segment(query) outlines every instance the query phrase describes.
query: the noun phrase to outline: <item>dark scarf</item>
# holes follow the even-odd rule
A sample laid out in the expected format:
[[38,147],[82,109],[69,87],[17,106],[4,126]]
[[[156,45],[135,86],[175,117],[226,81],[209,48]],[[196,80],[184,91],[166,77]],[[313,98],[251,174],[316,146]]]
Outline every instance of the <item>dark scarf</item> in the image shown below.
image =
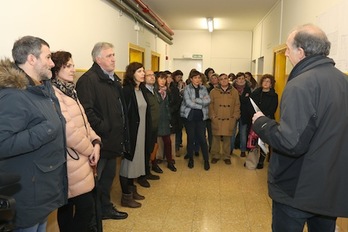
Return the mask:
[[245,83],[244,85],[238,85],[236,82],[234,87],[237,89],[237,90],[240,96],[241,95],[242,95],[243,92],[245,87]]
[[167,86],[162,86],[164,87],[159,87],[158,93],[159,92],[163,100],[166,98],[167,90]]
[[305,57],[305,58],[295,65],[290,74],[288,79],[288,83],[290,81],[297,76],[303,72],[307,71],[309,66],[310,66],[320,60],[328,59],[328,58],[322,55],[313,55],[311,56]]
[[75,90],[75,86],[74,83],[66,82],[63,81],[57,78],[53,79],[52,80],[52,84],[60,90],[66,95],[74,99],[75,100],[77,100],[77,95]]
[[200,98],[199,91],[200,90],[200,86],[199,84],[196,88],[192,83],[192,85],[195,91],[195,98]]
[[232,88],[233,87],[229,84],[225,91],[224,89],[223,89],[219,83],[218,88],[225,94],[230,94]]

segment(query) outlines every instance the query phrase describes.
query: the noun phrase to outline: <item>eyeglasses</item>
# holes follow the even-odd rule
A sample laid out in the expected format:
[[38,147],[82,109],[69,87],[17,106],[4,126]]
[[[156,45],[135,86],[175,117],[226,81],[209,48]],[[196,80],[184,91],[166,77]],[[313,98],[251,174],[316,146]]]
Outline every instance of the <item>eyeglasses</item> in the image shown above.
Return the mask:
[[144,76],[155,76],[155,74],[147,74]]
[[219,78],[220,82],[222,80],[228,80],[230,78],[226,77],[222,77],[224,78]]

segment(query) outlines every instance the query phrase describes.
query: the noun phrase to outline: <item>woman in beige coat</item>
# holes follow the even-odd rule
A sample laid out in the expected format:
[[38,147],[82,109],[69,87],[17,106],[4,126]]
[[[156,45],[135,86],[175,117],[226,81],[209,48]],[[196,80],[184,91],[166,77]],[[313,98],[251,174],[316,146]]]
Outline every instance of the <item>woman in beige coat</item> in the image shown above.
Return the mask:
[[88,122],[83,108],[78,99],[73,82],[75,71],[74,65],[70,52],[60,51],[52,54],[52,59],[56,66],[52,70],[53,75],[52,82],[55,93],[59,101],[62,113],[66,121],[66,134],[68,183],[69,183],[68,195],[69,199],[67,205],[63,206],[58,209],[58,224],[61,232],[79,231],[84,232],[89,230],[89,225],[91,221],[94,210],[94,203],[93,196],[91,191],[95,185],[94,181],[93,168],[96,166],[99,159],[101,139],[93,130]]

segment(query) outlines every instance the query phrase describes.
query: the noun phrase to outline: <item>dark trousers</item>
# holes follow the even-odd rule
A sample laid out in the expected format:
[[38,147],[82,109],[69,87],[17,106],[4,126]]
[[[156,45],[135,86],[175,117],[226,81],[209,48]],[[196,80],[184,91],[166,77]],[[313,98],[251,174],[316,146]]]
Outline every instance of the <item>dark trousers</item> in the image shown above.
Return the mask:
[[57,214],[57,218],[60,232],[74,232],[78,231],[83,232],[89,232],[89,225],[92,219],[94,211],[94,201],[93,196],[91,191],[87,193],[83,194],[69,199],[67,204],[59,208]]
[[211,121],[212,120],[208,119],[206,121],[206,126],[208,138],[209,148],[209,153],[211,150],[213,137],[212,130]]
[[[148,175],[151,173],[150,168],[150,160],[152,163],[151,157],[151,153],[146,152],[145,155],[145,174]],[[148,140],[151,141],[151,146],[153,146],[152,150],[155,149],[155,144],[157,144],[157,130],[153,130],[151,134],[151,139]],[[147,177],[143,176],[141,177],[145,178]]]
[[331,217],[319,215],[314,214],[297,209],[290,206],[286,205],[273,201],[272,208],[272,232],[302,232],[304,228],[305,223],[307,222],[308,232],[334,232],[336,225],[336,217]]
[[164,145],[163,148],[164,155],[166,158],[168,163],[173,162],[172,155],[172,146],[171,142],[170,135],[167,135],[163,136],[158,136],[162,138],[163,144]]
[[201,148],[204,160],[207,161],[209,160],[208,153],[208,148],[206,139],[205,134],[206,129],[206,125],[205,121],[190,121],[186,120],[185,122],[185,126],[187,135],[187,153],[189,157],[189,158],[193,158],[194,149],[195,145],[195,142],[198,142]]
[[177,152],[180,148],[180,144],[182,144],[182,129],[176,133],[175,136],[175,146]]
[[111,189],[116,173],[116,158],[100,158],[97,168],[98,174],[98,190],[101,196],[100,200],[102,212],[107,209],[113,206],[110,196]]

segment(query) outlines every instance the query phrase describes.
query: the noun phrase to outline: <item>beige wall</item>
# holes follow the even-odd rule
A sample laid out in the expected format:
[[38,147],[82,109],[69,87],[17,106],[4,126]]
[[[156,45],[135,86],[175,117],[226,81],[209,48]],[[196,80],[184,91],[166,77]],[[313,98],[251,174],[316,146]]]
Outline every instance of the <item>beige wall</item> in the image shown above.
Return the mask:
[[[40,37],[47,41],[50,45],[52,51],[61,50],[66,50],[71,52],[77,69],[87,69],[92,65],[92,61],[90,53],[95,43],[101,41],[105,41],[113,43],[115,47],[116,57],[116,70],[124,70],[128,62],[128,44],[131,43],[145,48],[145,67],[151,67],[151,51],[164,54],[166,43],[151,33],[141,25],[138,32],[134,30],[135,21],[105,0],[76,0],[72,1],[68,0],[60,0],[59,2],[51,0],[14,0],[1,3],[0,12],[1,30],[0,57],[11,57],[11,50],[15,40],[25,35],[32,35]],[[161,57],[161,69],[164,69],[167,63],[163,54]]]
[[[258,65],[257,60],[260,57],[264,57],[263,69],[263,73],[273,73],[273,49],[279,45],[285,43],[289,33],[295,26],[307,23],[312,23],[317,24],[317,17],[328,11],[345,0],[333,0],[329,1],[325,0],[279,0],[277,4],[273,8],[255,28],[254,27],[253,34],[254,38],[253,43],[253,55],[252,53],[253,60],[256,60],[256,70]],[[287,68],[287,72],[291,71],[291,66],[288,62]],[[342,71],[348,71],[347,69]]]
[[196,31],[188,30],[177,30],[175,31],[174,43],[170,50],[172,54],[171,59],[180,58],[186,58],[194,54],[199,54],[203,55],[203,72],[207,67],[212,67],[218,73],[226,73],[243,71],[243,72],[251,70],[252,37],[252,31],[220,31],[216,30],[212,34],[205,30]]

